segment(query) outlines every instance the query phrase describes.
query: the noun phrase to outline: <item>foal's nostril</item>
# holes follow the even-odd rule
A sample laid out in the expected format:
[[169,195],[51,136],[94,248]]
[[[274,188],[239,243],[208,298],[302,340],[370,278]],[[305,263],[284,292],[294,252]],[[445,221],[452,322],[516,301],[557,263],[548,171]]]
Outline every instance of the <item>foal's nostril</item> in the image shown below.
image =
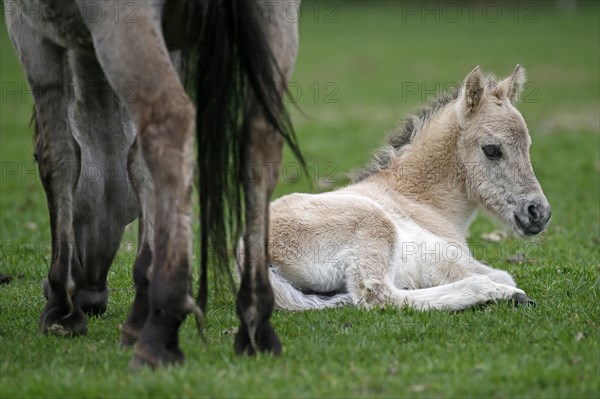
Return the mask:
[[530,236],[535,235],[544,230],[550,218],[551,211],[549,205],[543,201],[532,201],[525,203],[520,212],[516,212],[514,216],[517,225],[524,234]]
[[536,205],[529,205],[528,208],[528,214],[531,220],[532,219],[533,221],[537,221],[540,219],[540,215],[537,209]]

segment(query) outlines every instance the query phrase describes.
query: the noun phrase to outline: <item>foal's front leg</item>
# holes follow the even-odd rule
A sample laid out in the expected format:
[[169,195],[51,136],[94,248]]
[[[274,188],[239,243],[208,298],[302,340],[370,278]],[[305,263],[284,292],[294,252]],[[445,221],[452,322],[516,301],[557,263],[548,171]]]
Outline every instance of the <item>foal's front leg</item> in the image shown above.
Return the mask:
[[480,262],[476,260],[473,261],[465,266],[466,270],[473,275],[485,275],[493,281],[497,283],[509,285],[515,287],[517,285],[512,276],[507,272],[505,270],[495,269]]
[[443,281],[436,286],[422,289],[406,290],[391,289],[391,297],[394,298],[394,303],[403,306],[408,306],[422,310],[431,309],[460,310],[473,306],[491,302],[506,301],[512,301],[516,305],[529,305],[534,303],[523,290],[517,288],[513,278],[505,271],[491,268],[476,261],[454,263],[450,262],[436,262],[425,266],[438,269],[435,274],[440,275],[448,275],[448,270],[453,269],[456,277],[448,281]]
[[[395,285],[396,273],[402,273],[402,269],[398,270],[392,261],[403,258],[394,256],[394,244],[388,237],[394,237],[394,230],[388,222],[388,234],[379,234],[379,238],[361,239],[356,242],[370,243],[360,251],[357,258],[346,271],[347,286],[355,304],[364,307],[377,307],[390,305],[401,308],[408,307],[420,310],[427,310],[432,309],[458,311],[474,306],[496,301],[512,300],[518,304],[532,302],[525,293],[513,285],[495,282],[489,277],[482,273],[470,273],[467,269],[468,264],[459,263],[453,264],[438,262],[422,266],[429,268],[440,268],[432,274],[443,275],[447,274],[449,268],[454,268],[458,278],[438,283],[442,285],[419,289],[401,289]],[[366,237],[376,230],[372,229],[357,229],[355,233],[357,239],[362,235]],[[386,219],[382,218],[377,222],[378,226],[386,226]],[[377,215],[373,213],[366,221],[377,221]]]
[[[502,285],[516,288],[517,285],[514,279],[507,271],[490,267],[476,260],[465,266],[471,276],[485,276],[495,283]],[[516,305],[535,305],[535,301],[523,292],[523,295],[517,295],[513,298]]]

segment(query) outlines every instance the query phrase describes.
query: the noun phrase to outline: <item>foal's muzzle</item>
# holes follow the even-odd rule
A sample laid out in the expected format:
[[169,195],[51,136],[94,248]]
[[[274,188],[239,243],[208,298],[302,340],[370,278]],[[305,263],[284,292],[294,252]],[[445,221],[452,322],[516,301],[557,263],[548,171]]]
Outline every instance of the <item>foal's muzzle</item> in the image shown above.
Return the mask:
[[523,233],[523,234],[531,236],[539,233],[545,229],[551,216],[551,208],[547,201],[527,201],[520,210],[515,212],[514,215],[515,222],[517,226]]

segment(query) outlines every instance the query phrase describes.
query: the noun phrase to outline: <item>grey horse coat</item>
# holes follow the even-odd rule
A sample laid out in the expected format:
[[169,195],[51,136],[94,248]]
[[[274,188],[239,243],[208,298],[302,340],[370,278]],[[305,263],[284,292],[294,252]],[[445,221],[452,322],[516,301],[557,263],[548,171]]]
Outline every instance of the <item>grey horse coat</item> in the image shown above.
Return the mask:
[[[226,264],[227,233],[240,234],[242,217],[246,222],[244,238],[263,250],[247,262],[237,304],[241,325],[235,341],[236,353],[281,352],[280,342],[268,321],[274,304],[266,266],[268,203],[277,178],[265,169],[279,163],[284,140],[298,153],[282,100],[283,91],[294,67],[298,40],[296,21],[285,19],[281,7],[300,6],[296,0],[273,6],[264,1],[137,0],[131,1],[39,0],[5,2],[8,31],[35,97],[36,155],[50,213],[52,240],[52,260],[45,289],[47,303],[39,319],[42,332],[63,335],[86,334],[88,313],[104,313],[108,302],[107,275],[126,225],[139,216],[140,220],[139,246],[134,268],[136,295],[129,317],[122,327],[121,342],[125,345],[135,344],[134,365],[178,364],[184,358],[177,341],[179,325],[191,311],[201,324],[206,300],[206,268],[209,245],[216,250],[215,262]],[[198,145],[202,276],[200,297],[197,302],[191,297],[191,234],[194,131]],[[270,178],[256,179],[247,172],[257,166]],[[226,225],[228,204],[234,224]]]

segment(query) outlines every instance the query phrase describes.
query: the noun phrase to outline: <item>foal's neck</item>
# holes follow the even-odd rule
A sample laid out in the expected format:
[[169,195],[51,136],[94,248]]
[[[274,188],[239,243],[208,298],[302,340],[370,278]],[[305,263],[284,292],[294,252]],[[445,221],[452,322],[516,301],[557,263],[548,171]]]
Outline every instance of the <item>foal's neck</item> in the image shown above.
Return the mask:
[[469,200],[465,184],[465,171],[458,158],[458,142],[459,130],[453,105],[449,105],[423,127],[417,134],[399,157],[393,161],[391,169],[382,173],[390,173],[386,177],[393,190],[415,203],[424,205],[415,217],[424,223],[429,224],[432,230],[455,235],[464,236],[476,210],[476,205]]

